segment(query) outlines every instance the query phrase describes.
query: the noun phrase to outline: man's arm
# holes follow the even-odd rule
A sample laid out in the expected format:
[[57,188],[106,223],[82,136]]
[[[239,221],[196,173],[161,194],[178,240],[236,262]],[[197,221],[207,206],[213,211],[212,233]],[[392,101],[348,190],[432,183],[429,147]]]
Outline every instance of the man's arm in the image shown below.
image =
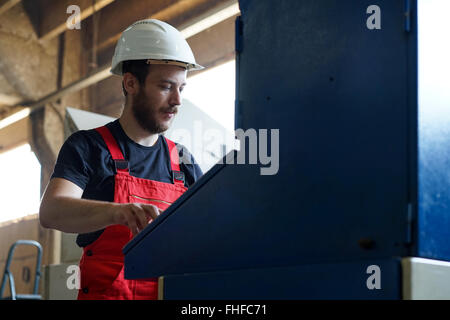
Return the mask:
[[156,219],[160,212],[157,207],[149,204],[142,204],[136,203],[122,204],[107,202],[82,199],[83,190],[75,184],[66,179],[58,178],[53,178],[48,185],[43,196],[39,212],[39,217],[41,225],[46,228],[50,228],[70,233],[86,233],[96,231],[104,228],[110,225],[117,224],[128,226],[134,235],[140,232],[152,219]]

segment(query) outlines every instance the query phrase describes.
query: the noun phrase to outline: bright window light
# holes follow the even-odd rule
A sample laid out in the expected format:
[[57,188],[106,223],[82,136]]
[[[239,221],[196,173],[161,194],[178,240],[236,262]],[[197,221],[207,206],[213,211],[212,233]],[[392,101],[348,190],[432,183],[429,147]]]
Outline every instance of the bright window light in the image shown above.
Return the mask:
[[32,152],[29,144],[25,144],[12,150],[0,154],[0,193],[1,197],[0,208],[0,222],[12,220],[32,214],[38,213],[40,201],[40,184],[41,166],[34,153]]
[[1,129],[9,125],[22,119],[26,117],[30,114],[30,108],[25,108],[20,111],[4,119],[0,120],[0,129]]
[[240,13],[239,6],[236,0],[236,2],[229,6],[217,12],[186,28],[181,28],[181,32],[186,39],[217,24],[235,15]]
[[234,114],[235,92],[235,60],[231,61],[210,69],[191,77],[187,81],[187,85],[182,97],[189,100],[231,132],[234,132]]
[[442,39],[443,35],[448,36],[448,30],[450,30],[447,17],[450,11],[450,1],[446,0],[422,0],[418,2],[418,58],[419,76],[418,80],[419,84],[419,116],[427,124],[433,126],[427,130],[450,125],[450,82],[448,78],[450,71],[450,65],[449,61],[450,53],[450,41]]

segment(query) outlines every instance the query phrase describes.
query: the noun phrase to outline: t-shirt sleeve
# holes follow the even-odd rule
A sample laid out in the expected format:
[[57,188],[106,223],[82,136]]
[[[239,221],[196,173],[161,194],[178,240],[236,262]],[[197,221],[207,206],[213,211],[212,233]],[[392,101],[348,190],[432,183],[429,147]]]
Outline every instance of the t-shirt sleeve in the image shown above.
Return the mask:
[[192,186],[203,174],[202,170],[195,160],[193,155],[187,150],[187,148],[180,144],[176,144],[179,151],[180,163],[181,169],[185,174],[186,183],[187,187]]
[[64,143],[59,153],[51,178],[62,178],[71,181],[84,190],[89,181],[91,174],[87,166],[87,160],[90,156],[88,140],[86,136],[86,132],[78,131],[71,135]]

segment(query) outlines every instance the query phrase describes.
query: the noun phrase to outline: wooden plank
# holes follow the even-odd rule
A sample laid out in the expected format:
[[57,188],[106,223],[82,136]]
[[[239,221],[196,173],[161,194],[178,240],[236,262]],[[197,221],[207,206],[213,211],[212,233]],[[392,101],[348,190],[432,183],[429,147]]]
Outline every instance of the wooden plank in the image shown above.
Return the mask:
[[28,117],[18,121],[14,123],[7,126],[0,130],[0,153],[8,151],[12,149],[28,142],[28,134],[29,130],[28,123]]
[[158,276],[158,293],[157,300],[164,300],[164,276],[160,276],[159,278]]
[[22,111],[25,108],[19,104],[17,105],[5,108],[2,108],[0,114],[0,120],[2,120],[15,114]]
[[52,102],[70,93],[76,92],[102,80],[110,76],[110,65],[106,65],[99,68],[95,70],[88,75],[48,95],[35,102],[32,102],[24,105],[31,108],[33,112],[44,107],[48,103]]
[[20,2],[22,0],[0,0],[0,15],[4,13]]
[[[98,40],[98,51],[117,42],[123,30],[136,21],[143,19],[153,18],[168,22],[176,27],[186,27],[193,23],[198,17],[203,15],[207,12],[211,13],[215,10],[223,8],[224,5],[228,5],[236,1],[230,0],[174,0],[170,1],[166,0],[152,0],[150,6],[148,1],[138,0],[130,0],[126,2],[118,1],[103,9],[100,16]],[[120,19],[114,18],[115,17],[120,17]]]
[[151,2],[143,0],[129,0],[127,1],[117,1],[103,10],[100,16],[98,38],[98,42],[97,46],[98,50],[116,43],[119,38],[121,33],[130,25],[136,21],[153,17],[167,10],[177,7],[185,7],[189,2],[192,7],[202,0],[152,0]]
[[190,72],[190,76],[192,76],[199,72],[207,71],[207,69],[228,61],[234,59],[235,55],[235,20],[237,16],[233,16],[221,22],[204,31],[194,35],[187,40],[193,51],[197,62],[206,68],[202,70]]
[[18,96],[8,95],[0,93],[0,105],[8,105],[10,106],[19,104],[23,99],[22,98]]
[[178,26],[178,28],[186,39],[190,38],[195,35],[217,25],[217,24],[222,22],[232,17],[235,17],[240,14],[240,10],[239,5],[237,0],[232,0],[218,4],[215,8],[211,8],[211,9],[200,14],[193,19],[189,19],[189,21],[182,25]]
[[56,1],[52,0],[43,0],[40,15],[39,38],[44,41],[46,41],[55,37],[68,29],[66,23],[72,13],[68,14],[66,9],[71,5],[77,5],[80,9],[80,21],[81,21],[92,15],[96,10],[96,12],[115,1],[113,0],[95,0],[95,6],[93,0],[60,0]]

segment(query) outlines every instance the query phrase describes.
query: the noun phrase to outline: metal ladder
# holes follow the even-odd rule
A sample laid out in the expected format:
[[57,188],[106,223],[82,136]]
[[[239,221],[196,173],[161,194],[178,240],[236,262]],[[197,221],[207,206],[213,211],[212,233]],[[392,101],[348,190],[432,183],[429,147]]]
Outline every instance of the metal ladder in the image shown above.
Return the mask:
[[[18,240],[10,247],[7,260],[5,267],[1,285],[0,290],[0,300],[40,300],[43,298],[38,293],[39,282],[41,274],[40,269],[41,267],[42,249],[41,245],[37,242],[32,240]],[[37,247],[38,251],[35,273],[35,279],[33,293],[31,294],[17,294],[15,288],[14,278],[9,268],[12,260],[15,248],[19,245],[29,245]],[[11,295],[8,297],[3,297],[4,292],[7,278],[9,280],[10,290]]]

